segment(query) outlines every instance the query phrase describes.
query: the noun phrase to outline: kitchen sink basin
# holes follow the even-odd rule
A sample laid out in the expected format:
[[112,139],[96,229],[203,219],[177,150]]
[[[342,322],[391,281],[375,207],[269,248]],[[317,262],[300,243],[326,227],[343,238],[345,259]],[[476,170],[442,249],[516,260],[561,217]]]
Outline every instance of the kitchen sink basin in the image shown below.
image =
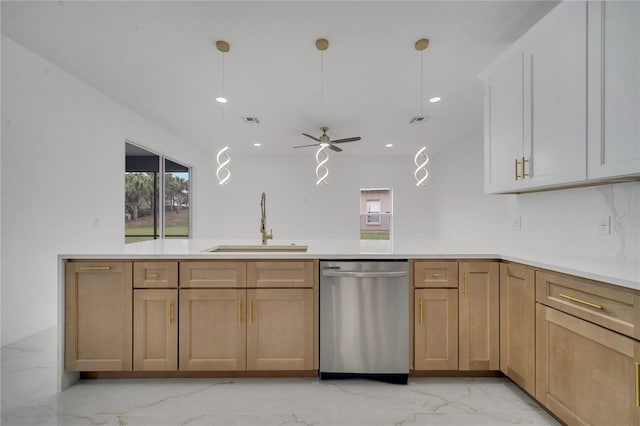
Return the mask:
[[290,245],[224,245],[215,247],[207,250],[209,252],[223,253],[236,252],[306,252],[309,246],[292,244]]

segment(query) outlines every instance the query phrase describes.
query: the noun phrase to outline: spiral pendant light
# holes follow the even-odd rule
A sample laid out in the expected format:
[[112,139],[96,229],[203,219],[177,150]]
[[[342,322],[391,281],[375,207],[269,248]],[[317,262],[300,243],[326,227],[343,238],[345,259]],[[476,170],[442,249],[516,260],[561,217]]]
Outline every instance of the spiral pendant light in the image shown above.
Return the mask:
[[[228,101],[225,94],[225,66],[224,59],[225,55],[230,49],[230,45],[225,41],[220,40],[216,42],[216,47],[222,55],[222,74],[222,94],[215,98],[217,102],[221,104],[221,125],[222,143],[225,144],[225,105]],[[230,157],[228,152],[229,148],[227,145],[219,149],[216,156],[217,167],[216,171],[216,175],[219,185],[224,185],[228,183],[231,176],[231,173],[228,167],[230,161]]]
[[[418,122],[420,126],[420,137],[419,142],[423,144],[423,125],[424,121],[423,108],[423,61],[424,51],[429,45],[429,40],[425,38],[415,41],[415,47],[416,51],[420,52],[420,87],[419,91],[420,103],[420,116],[411,122]],[[429,161],[429,157],[426,153],[426,146],[422,146],[418,151],[414,157],[414,163],[416,167],[414,174],[416,181],[416,186],[424,186],[429,174],[426,166]]]

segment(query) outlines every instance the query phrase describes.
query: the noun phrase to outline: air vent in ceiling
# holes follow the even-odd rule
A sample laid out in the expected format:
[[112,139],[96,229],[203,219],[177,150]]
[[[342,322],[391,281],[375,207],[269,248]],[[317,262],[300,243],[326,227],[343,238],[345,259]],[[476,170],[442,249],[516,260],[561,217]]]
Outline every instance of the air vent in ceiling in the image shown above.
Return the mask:
[[258,118],[257,117],[253,117],[247,116],[246,117],[242,117],[242,118],[245,123],[252,124],[259,124],[260,122]]
[[415,116],[417,117],[413,117],[410,121],[410,125],[411,124],[418,122],[418,123],[424,121],[425,119],[425,117],[423,116]]

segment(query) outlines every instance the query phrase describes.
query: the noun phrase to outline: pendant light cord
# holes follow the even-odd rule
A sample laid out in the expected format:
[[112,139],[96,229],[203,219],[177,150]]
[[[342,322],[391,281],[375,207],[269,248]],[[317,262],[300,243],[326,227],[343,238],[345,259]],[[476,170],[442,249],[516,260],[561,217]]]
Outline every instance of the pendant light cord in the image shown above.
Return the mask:
[[420,122],[420,143],[423,143],[424,140],[423,133],[424,118],[423,109],[423,66],[424,50],[420,52],[420,92],[419,94],[420,98],[419,103],[420,101],[420,116],[422,119]]
[[322,119],[321,125],[324,126],[326,125],[325,121],[324,112],[324,51],[321,51],[321,82],[320,86],[321,92],[321,121]]

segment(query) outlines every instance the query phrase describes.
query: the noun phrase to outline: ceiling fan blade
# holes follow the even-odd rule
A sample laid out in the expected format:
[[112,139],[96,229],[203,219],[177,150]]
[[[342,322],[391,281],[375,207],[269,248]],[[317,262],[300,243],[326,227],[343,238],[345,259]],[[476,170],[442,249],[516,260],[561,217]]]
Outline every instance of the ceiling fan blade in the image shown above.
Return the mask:
[[318,142],[321,142],[321,140],[311,135],[304,133],[301,134],[312,139]]
[[343,151],[342,149],[336,146],[335,146],[331,143],[327,146],[334,151],[339,152]]
[[299,148],[306,147],[317,146],[321,144],[319,143],[315,143],[317,144],[312,144],[297,146],[292,147],[294,148]]
[[331,141],[331,143],[341,143],[357,141],[361,140],[361,137],[353,137],[351,138],[347,138],[335,140]]

